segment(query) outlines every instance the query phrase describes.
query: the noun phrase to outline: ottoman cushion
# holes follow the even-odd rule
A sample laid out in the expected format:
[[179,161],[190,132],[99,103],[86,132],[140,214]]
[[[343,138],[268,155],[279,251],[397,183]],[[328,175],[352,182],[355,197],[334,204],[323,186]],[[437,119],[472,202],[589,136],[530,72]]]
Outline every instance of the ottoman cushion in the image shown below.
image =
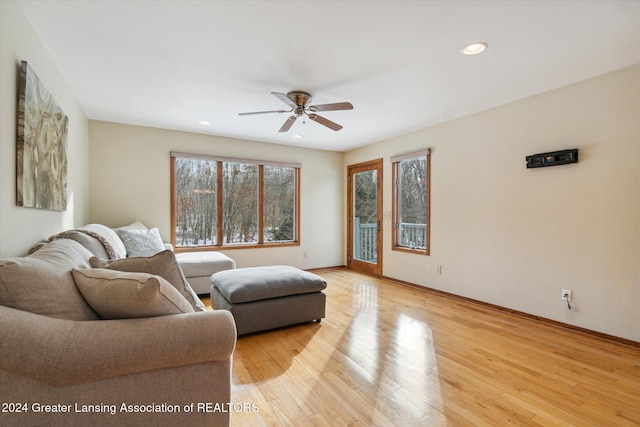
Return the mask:
[[318,275],[289,266],[268,266],[264,267],[243,268],[218,272],[211,276],[211,283],[229,303],[235,304],[274,298],[323,291],[326,287],[326,282]]
[[227,269],[235,269],[235,261],[219,251],[205,251],[203,252],[184,252],[175,255],[186,277],[196,277],[205,276],[209,277],[216,272]]
[[204,294],[208,293],[211,285],[210,280],[211,275],[220,271],[235,268],[235,261],[219,251],[204,251],[202,252],[185,252],[176,254],[176,258],[188,282],[193,290],[198,294]]

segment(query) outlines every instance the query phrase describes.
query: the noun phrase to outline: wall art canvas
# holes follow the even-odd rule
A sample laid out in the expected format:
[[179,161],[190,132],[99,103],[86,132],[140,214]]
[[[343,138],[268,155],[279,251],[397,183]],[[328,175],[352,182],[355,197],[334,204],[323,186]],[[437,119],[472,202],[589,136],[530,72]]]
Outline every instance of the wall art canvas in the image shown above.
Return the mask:
[[17,205],[21,206],[61,211],[66,210],[67,200],[67,140],[68,118],[42,83],[26,61],[22,61],[20,69],[20,81],[18,107],[17,168]]

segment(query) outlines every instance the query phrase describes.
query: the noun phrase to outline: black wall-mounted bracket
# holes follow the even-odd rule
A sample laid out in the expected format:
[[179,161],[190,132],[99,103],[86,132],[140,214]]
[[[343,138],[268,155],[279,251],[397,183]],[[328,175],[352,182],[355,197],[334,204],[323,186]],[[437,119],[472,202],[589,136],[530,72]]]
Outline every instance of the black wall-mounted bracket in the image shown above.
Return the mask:
[[566,149],[568,150],[554,151],[556,152],[543,153],[526,156],[526,168],[536,168],[561,165],[574,163],[578,163],[578,149]]

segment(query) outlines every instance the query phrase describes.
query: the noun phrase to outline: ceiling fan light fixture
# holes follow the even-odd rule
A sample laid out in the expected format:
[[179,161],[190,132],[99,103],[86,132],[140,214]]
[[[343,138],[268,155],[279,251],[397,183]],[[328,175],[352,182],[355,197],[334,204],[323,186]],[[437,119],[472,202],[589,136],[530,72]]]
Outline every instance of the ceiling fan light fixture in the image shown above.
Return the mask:
[[488,48],[488,44],[485,42],[474,42],[466,45],[462,50],[462,54],[467,56],[471,56],[479,54],[483,52]]

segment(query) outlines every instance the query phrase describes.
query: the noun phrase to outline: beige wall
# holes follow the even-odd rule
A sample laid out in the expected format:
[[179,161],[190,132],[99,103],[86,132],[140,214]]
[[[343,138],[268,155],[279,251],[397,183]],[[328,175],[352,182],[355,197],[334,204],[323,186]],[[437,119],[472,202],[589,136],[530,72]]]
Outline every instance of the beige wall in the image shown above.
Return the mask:
[[[640,65],[613,73],[347,153],[344,166],[380,157],[385,158],[384,211],[391,212],[390,155],[430,146],[432,150],[431,257],[390,251],[391,220],[384,220],[384,275],[601,332],[640,341],[640,164]],[[581,163],[541,169],[525,169],[525,155],[578,147]],[[574,290],[573,310],[560,300],[563,287]],[[442,275],[436,274],[436,265],[442,265]]]
[[223,251],[236,260],[239,267],[275,264],[288,264],[303,268],[312,268],[342,265],[344,256],[342,242],[344,233],[342,227],[343,203],[341,197],[344,179],[342,175],[343,153],[315,150],[198,134],[95,121],[90,121],[91,156],[91,221],[105,224],[114,227],[126,224],[138,219],[149,227],[158,227],[166,242],[170,237],[170,151],[199,154],[227,156],[240,158],[301,163],[301,246],[295,247],[235,250]]
[[[60,73],[39,39],[15,2],[2,0],[0,4],[0,220],[0,257],[18,256],[23,255],[33,244],[58,232],[87,222],[89,209],[88,200],[88,121]],[[17,207],[15,194],[16,182],[15,176],[17,105],[19,74],[19,65],[21,60],[26,60],[69,118],[68,139],[68,208],[64,213],[31,208]]]

